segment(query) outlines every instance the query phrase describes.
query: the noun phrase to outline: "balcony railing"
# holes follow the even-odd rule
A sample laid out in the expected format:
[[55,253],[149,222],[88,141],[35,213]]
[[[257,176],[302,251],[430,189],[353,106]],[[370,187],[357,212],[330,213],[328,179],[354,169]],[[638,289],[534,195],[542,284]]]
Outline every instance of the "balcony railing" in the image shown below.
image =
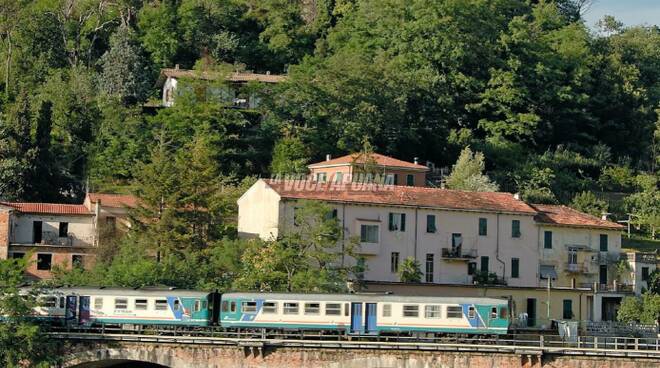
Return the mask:
[[473,259],[477,257],[477,249],[467,249],[465,250],[460,247],[454,248],[442,248],[442,258],[451,259],[464,260]]
[[586,262],[582,263],[565,263],[564,266],[564,270],[569,273],[584,273],[589,274],[596,273],[596,270],[592,267],[591,266],[590,262]]
[[633,285],[627,284],[622,284],[615,282],[611,284],[602,284],[595,282],[593,283],[581,283],[580,287],[584,288],[588,288],[594,291],[603,293],[607,292],[616,293],[633,293],[634,289]]

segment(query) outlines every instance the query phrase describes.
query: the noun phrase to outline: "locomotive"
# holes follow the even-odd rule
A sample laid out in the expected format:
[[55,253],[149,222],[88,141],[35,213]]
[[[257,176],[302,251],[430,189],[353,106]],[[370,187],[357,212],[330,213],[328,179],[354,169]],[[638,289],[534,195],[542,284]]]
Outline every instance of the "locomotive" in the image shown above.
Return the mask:
[[39,303],[34,312],[35,318],[48,323],[87,326],[100,325],[143,326],[159,325],[193,327],[216,326],[228,329],[306,330],[363,335],[412,334],[426,333],[435,334],[473,334],[483,335],[506,334],[510,323],[510,308],[508,299],[473,297],[425,297],[384,294],[321,294],[240,292],[224,293],[169,289],[81,288],[58,288],[44,290],[38,297]]

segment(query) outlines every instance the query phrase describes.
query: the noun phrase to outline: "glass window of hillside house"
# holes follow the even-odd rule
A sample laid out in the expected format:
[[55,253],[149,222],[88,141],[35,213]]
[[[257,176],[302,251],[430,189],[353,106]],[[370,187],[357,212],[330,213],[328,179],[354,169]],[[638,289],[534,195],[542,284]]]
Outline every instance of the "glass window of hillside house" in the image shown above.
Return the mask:
[[512,237],[515,238],[520,238],[521,234],[520,227],[520,221],[518,220],[512,220]]
[[600,234],[600,251],[603,252],[607,252],[608,250],[608,235],[606,234]]
[[42,242],[43,236],[43,225],[42,221],[33,221],[33,243],[35,244],[39,244]]
[[71,263],[74,268],[80,268],[80,269],[84,268],[84,256],[82,255],[72,255],[72,263]]
[[480,237],[481,236],[487,236],[487,225],[488,223],[486,218],[479,218],[479,224],[478,229]]
[[52,254],[46,254],[41,253],[37,254],[37,270],[39,270],[50,271],[52,267]]
[[399,268],[399,256],[400,256],[399,252],[392,252],[391,255],[391,272],[393,273],[397,273]]
[[427,254],[426,257],[426,264],[425,281],[431,283],[433,282],[434,264],[434,254]]
[[60,238],[64,238],[68,236],[68,222],[60,222],[59,225],[59,236]]
[[325,182],[326,180],[326,173],[317,173],[317,178],[316,176],[317,182]]
[[452,236],[452,253],[459,254],[460,256],[462,244],[462,234],[458,233],[453,233]]
[[552,231],[544,231],[544,249],[552,249],[552,240],[553,236],[552,235]]
[[426,228],[427,233],[435,233],[437,229],[436,228],[436,219],[435,215],[429,214],[426,217],[427,221]]
[[105,225],[112,229],[116,227],[116,217],[112,216],[107,216],[105,219]]
[[406,227],[406,214],[404,213],[389,213],[389,230],[392,231],[399,231],[404,232]]
[[564,299],[566,300],[563,300],[563,319],[572,319],[573,317],[572,304],[572,300],[568,299]]
[[339,171],[336,171],[334,179],[335,183],[342,183],[343,181],[343,173]]
[[642,281],[649,281],[649,267],[642,267],[641,275],[642,279]]
[[470,262],[467,264],[468,268],[468,275],[473,275],[475,274],[477,269],[477,265],[476,262]]
[[512,258],[511,263],[511,278],[519,278],[519,258]]
[[488,272],[489,270],[489,257],[487,256],[481,256],[481,272]]
[[372,225],[362,224],[360,227],[360,241],[363,243],[379,243],[379,225]]
[[21,259],[25,257],[25,253],[23,252],[12,252],[10,256],[13,259]]
[[414,175],[410,174],[407,174],[406,179],[406,185],[409,186],[414,186],[415,184],[415,182]]

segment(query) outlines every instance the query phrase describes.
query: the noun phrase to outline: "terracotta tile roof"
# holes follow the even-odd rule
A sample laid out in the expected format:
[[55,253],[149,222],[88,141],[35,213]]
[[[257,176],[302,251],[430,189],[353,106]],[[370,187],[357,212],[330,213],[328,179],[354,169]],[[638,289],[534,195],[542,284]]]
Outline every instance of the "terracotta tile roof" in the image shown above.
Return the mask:
[[600,228],[616,230],[620,230],[624,228],[624,226],[611,221],[606,220],[584,213],[563,205],[532,204],[531,206],[536,209],[538,213],[534,220],[540,223],[559,226],[570,226],[579,227]]
[[121,208],[126,207],[133,208],[137,207],[138,202],[138,198],[134,196],[130,195],[113,194],[99,193],[88,193],[87,195],[91,203],[93,204],[97,203],[100,199],[102,206],[106,207]]
[[[372,159],[373,158],[377,165],[385,167],[392,167],[410,169],[427,171],[430,170],[426,166],[404,161],[391,157],[376,153],[371,154]],[[354,162],[363,163],[366,161],[366,156],[360,153],[354,153],[345,156],[308,165],[308,168],[318,168],[339,165],[348,165]]]
[[486,211],[516,213],[533,215],[537,212],[524,202],[516,199],[511,193],[493,192],[471,192],[422,187],[398,186],[373,186],[366,188],[349,183],[345,184],[323,183],[312,181],[265,180],[266,184],[278,193],[281,197],[291,199],[304,199],[321,200],[331,202],[344,202],[370,204],[397,205],[476,211]]
[[242,72],[235,72],[228,74],[217,72],[206,72],[183,69],[161,69],[160,76],[157,85],[162,85],[167,77],[178,78],[188,78],[206,80],[217,80],[224,76],[226,80],[234,82],[243,82],[256,81],[266,83],[278,83],[284,81],[287,77],[283,75],[265,74]]
[[83,205],[69,204],[36,203],[10,202],[0,202],[0,205],[11,207],[21,212],[26,213],[50,214],[57,215],[95,215]]

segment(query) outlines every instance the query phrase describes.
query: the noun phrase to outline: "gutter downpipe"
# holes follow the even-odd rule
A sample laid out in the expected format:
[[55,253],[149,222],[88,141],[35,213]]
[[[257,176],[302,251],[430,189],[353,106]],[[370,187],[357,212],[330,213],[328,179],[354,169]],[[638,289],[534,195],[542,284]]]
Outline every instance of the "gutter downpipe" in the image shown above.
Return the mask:
[[415,207],[415,220],[414,239],[414,257],[416,261],[417,259],[417,252],[418,232],[418,207]]
[[496,218],[496,224],[497,228],[496,233],[496,260],[501,263],[503,267],[503,271],[502,278],[504,280],[506,273],[506,263],[499,258],[500,239],[499,234],[500,236],[500,215],[501,214],[497,213]]
[[343,268],[345,265],[345,241],[346,237],[345,216],[345,210],[346,204],[342,202],[342,241],[341,245],[342,251],[342,259],[341,263]]

